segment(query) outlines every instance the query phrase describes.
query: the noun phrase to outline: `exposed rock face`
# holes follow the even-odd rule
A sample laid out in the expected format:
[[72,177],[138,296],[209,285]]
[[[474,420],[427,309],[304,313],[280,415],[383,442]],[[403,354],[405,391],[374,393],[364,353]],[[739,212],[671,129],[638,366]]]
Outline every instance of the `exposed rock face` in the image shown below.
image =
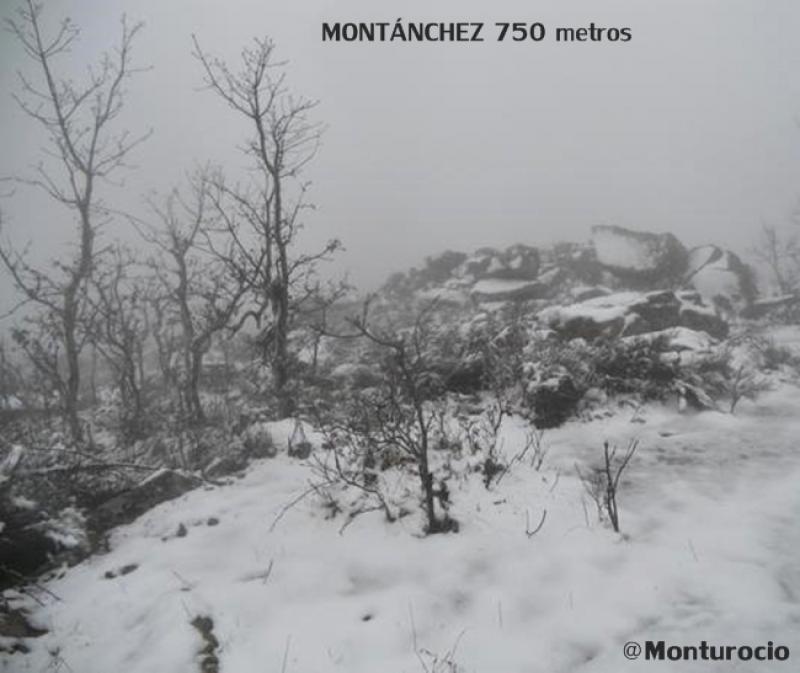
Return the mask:
[[92,527],[96,530],[101,531],[107,530],[112,527],[131,522],[150,509],[163,502],[174,499],[199,486],[201,482],[198,478],[188,474],[168,469],[158,471],[131,489],[109,500],[96,509],[91,516]]
[[752,270],[734,253],[714,245],[705,245],[691,250],[689,254],[689,263],[685,279],[685,283],[690,285],[700,293],[704,299],[719,310],[729,314],[735,314],[745,310],[756,299],[757,291]]
[[728,323],[708,307],[696,305],[685,305],[681,309],[678,325],[697,331],[705,332],[711,336],[718,339],[722,339],[726,338],[729,332],[729,327]]
[[592,238],[599,266],[617,280],[620,285],[639,290],[675,287],[684,276],[688,265],[688,254],[685,248],[675,236],[669,233],[661,234],[634,231],[611,225],[599,225],[592,228]]

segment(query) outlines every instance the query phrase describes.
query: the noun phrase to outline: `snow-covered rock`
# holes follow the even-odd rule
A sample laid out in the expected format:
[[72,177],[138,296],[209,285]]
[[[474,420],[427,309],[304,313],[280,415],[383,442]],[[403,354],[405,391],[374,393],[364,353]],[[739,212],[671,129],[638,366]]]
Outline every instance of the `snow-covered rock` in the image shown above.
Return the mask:
[[502,251],[492,248],[481,248],[467,258],[459,268],[458,273],[463,276],[470,276],[477,280],[485,279],[532,280],[536,278],[539,272],[540,264],[540,255],[537,248],[520,244],[516,244]]
[[612,225],[599,225],[592,228],[592,240],[599,265],[622,284],[635,289],[650,289],[673,286],[685,273],[688,261],[687,250],[674,235],[668,233],[660,234],[635,231]]
[[690,351],[694,353],[710,353],[718,342],[707,333],[679,326],[639,335],[623,338],[624,341],[642,340],[651,341],[662,340],[666,351],[681,352]]
[[519,300],[530,300],[543,298],[548,293],[548,285],[537,281],[514,280],[495,278],[488,278],[476,282],[471,291],[471,295],[477,302],[499,302]]
[[707,245],[692,249],[689,254],[689,264],[685,278],[685,282],[697,290],[707,302],[721,310],[733,314],[743,312],[756,298],[756,289],[751,269],[734,253],[714,245]]
[[702,303],[698,297],[690,294],[678,294],[667,290],[646,293],[623,292],[600,296],[565,306],[549,307],[539,314],[540,322],[557,332],[563,339],[582,338],[588,340],[604,337],[631,336],[681,326],[704,331],[717,338],[727,336],[728,324]]

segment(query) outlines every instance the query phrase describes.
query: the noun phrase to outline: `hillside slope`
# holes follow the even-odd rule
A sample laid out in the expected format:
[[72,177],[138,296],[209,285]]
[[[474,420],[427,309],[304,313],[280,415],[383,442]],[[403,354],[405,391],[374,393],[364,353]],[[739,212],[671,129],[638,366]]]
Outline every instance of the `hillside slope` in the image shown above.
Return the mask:
[[[715,412],[686,416],[662,405],[635,411],[623,408],[589,423],[571,422],[544,435],[549,452],[540,472],[521,462],[488,492],[477,475],[464,475],[453,487],[454,513],[462,523],[460,533],[423,538],[414,515],[388,525],[377,512],[364,514],[343,529],[344,519],[329,520],[313,493],[287,509],[308,487],[308,469],[283,455],[255,464],[243,478],[224,486],[198,490],[158,507],[114,534],[110,553],[92,557],[46,586],[52,593],[33,615],[50,633],[28,641],[30,654],[3,655],[0,671],[155,672],[216,671],[214,659],[200,653],[210,643],[220,671],[358,672],[448,671],[497,673],[642,670],[685,671],[685,663],[626,662],[622,650],[624,642],[664,639],[670,644],[781,644],[800,654],[800,567],[796,521],[800,510],[800,454],[798,450],[800,390],[787,386],[767,394],[758,404],[744,403],[737,417]],[[586,469],[596,460],[602,438],[621,444],[634,435],[642,442],[621,491],[621,536],[599,522],[574,471],[576,462]],[[504,451],[513,454],[526,428],[514,419],[504,429]],[[704,662],[698,670],[774,670],[778,663],[739,665]],[[541,530],[530,533],[547,511]],[[211,641],[201,634],[210,623]]]

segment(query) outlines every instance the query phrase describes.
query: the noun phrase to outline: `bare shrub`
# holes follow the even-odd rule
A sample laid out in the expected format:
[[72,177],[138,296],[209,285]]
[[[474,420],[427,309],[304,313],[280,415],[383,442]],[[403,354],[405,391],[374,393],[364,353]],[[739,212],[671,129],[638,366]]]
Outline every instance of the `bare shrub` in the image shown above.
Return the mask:
[[598,516],[602,519],[604,514],[607,516],[615,532],[620,532],[617,499],[620,480],[638,447],[638,440],[631,440],[624,454],[618,456],[616,445],[612,449],[606,440],[603,445],[603,465],[595,468],[589,474],[585,474],[575,465],[581,481],[586,491],[598,509]]
[[[342,413],[320,416],[321,424],[336,435],[329,444],[334,453],[333,465],[341,480],[376,494],[374,469],[395,467],[414,472],[419,480],[428,534],[458,530],[457,524],[448,514],[449,490],[443,479],[436,483],[431,464],[431,452],[448,440],[441,435],[447,424],[443,417],[446,373],[442,364],[449,361],[442,350],[442,329],[435,324],[432,302],[418,312],[411,326],[401,329],[385,321],[379,326],[368,320],[369,301],[360,315],[347,321],[354,333],[338,337],[360,338],[376,349],[377,365],[381,378],[379,385],[361,392]],[[363,473],[355,481],[350,476],[354,467]]]
[[742,364],[733,370],[732,374],[726,381],[725,386],[730,400],[729,413],[734,414],[737,406],[742,399],[755,400],[760,393],[769,390],[771,386],[770,382],[765,378],[761,376],[751,367]]

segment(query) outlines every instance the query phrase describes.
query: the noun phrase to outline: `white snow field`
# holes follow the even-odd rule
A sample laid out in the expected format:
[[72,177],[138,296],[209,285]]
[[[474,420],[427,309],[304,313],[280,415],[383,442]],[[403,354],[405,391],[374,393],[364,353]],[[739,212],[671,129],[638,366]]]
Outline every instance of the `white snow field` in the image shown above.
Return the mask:
[[[540,472],[521,462],[487,492],[478,473],[452,485],[453,513],[462,526],[459,533],[422,537],[416,515],[389,525],[378,511],[361,515],[340,533],[344,518],[329,519],[312,496],[283,511],[308,486],[309,468],[284,456],[256,463],[243,478],[229,485],[198,490],[160,506],[113,534],[111,552],[89,558],[46,586],[58,597],[35,609],[34,618],[50,632],[28,642],[30,654],[4,655],[0,670],[9,672],[172,673],[200,671],[203,637],[189,622],[199,614],[212,617],[221,673],[426,672],[524,673],[674,671],[798,671],[800,662],[800,389],[786,385],[740,406],[736,416],[711,411],[689,416],[662,405],[636,411],[626,408],[593,422],[572,422],[543,436],[549,452]],[[641,441],[619,492],[621,535],[600,521],[574,470],[598,460],[604,438],[624,448],[632,436]],[[784,645],[792,652],[788,661],[628,661],[622,653],[625,642],[664,639],[668,645]],[[517,422],[506,427],[504,449],[511,455],[524,430]],[[135,571],[106,580],[104,574],[137,563]],[[545,512],[542,529],[528,536]],[[181,523],[188,529],[184,537],[175,536]]]

